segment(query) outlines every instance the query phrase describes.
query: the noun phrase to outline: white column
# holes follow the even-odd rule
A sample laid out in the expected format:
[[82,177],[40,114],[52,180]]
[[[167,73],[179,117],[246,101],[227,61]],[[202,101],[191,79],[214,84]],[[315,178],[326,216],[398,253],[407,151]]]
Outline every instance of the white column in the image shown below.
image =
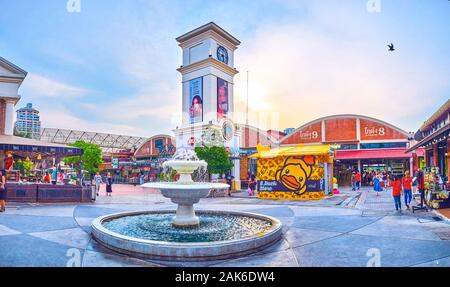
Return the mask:
[[361,174],[362,170],[360,169],[362,169],[361,160],[358,160],[358,170]]
[[5,135],[13,135],[14,127],[14,102],[12,101],[6,101],[5,123]]

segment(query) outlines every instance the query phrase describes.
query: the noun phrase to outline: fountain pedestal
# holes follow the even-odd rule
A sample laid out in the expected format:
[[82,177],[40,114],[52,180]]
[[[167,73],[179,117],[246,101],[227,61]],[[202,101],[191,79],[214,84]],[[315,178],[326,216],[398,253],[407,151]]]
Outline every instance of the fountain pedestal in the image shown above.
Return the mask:
[[170,198],[172,202],[178,205],[175,217],[173,219],[172,224],[176,226],[184,227],[195,226],[199,224],[199,218],[195,215],[194,204],[198,203],[200,199],[206,197],[211,189],[211,186],[207,184],[197,184],[193,183],[191,184],[178,185],[172,184],[167,184],[165,187],[161,188],[161,192],[164,197]]

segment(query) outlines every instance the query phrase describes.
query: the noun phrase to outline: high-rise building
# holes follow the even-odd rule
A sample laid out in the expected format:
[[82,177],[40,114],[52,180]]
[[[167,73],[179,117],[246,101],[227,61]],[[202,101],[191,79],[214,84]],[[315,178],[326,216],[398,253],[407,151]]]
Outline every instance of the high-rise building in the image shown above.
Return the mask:
[[35,139],[39,139],[40,136],[41,126],[39,111],[33,108],[32,104],[28,103],[25,107],[17,110],[17,120],[15,126],[16,132],[21,133],[25,133],[30,134],[31,138]]

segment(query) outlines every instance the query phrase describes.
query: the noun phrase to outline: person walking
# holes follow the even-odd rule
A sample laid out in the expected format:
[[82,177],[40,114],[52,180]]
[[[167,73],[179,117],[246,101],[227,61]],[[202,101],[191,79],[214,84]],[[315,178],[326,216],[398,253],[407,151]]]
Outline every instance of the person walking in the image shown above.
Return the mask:
[[402,184],[401,182],[396,175],[392,178],[393,179],[391,183],[392,191],[392,197],[393,195],[396,210],[401,212],[401,202]]
[[6,210],[7,188],[6,190],[6,172],[0,170],[0,212],[5,212]]
[[358,171],[357,170],[355,177],[356,183],[356,187],[359,192],[361,187],[362,181],[362,177],[360,172]]
[[227,190],[227,194],[230,198],[231,197],[232,185],[234,177],[231,173],[232,172],[228,172],[226,176],[226,181],[229,186]]
[[96,172],[96,176],[95,174],[94,179],[95,186],[96,196],[99,196],[99,193],[101,185],[103,182],[102,178],[100,174],[100,172]]
[[379,196],[379,192],[383,191],[383,188],[381,186],[381,175],[377,174],[379,175],[375,175],[373,182],[373,186],[375,193],[376,191],[376,196]]
[[420,194],[421,204],[420,202],[420,207],[424,208],[425,206],[425,183],[424,174],[421,168],[419,168],[416,175],[417,187]]
[[256,183],[256,178],[253,174],[250,176],[249,187],[250,193],[249,195],[253,196],[255,195]]
[[53,166],[51,176],[51,183],[54,185],[58,184],[57,183],[57,167],[55,166]]
[[145,177],[143,172],[141,170],[139,178],[139,184],[142,185],[145,183]]
[[409,172],[407,171],[406,170],[405,175],[402,179],[402,182],[404,197],[405,204],[407,209],[409,210],[410,208],[410,204],[412,200],[412,179],[409,175]]
[[351,183],[352,191],[356,191],[356,173],[357,172],[353,171],[351,177]]
[[110,172],[107,173],[106,182],[106,192],[107,196],[111,196],[112,192],[113,178],[111,176]]

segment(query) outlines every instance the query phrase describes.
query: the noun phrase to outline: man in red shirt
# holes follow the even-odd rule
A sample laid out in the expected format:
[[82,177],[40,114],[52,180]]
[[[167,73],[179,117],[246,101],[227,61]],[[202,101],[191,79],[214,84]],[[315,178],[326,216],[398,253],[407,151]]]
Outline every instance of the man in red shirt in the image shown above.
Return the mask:
[[394,199],[396,210],[401,212],[401,200],[402,184],[400,180],[399,180],[397,176],[394,176],[392,181],[391,183],[392,191],[392,195],[394,198]]
[[357,191],[358,190],[360,190],[361,184],[361,174],[358,170],[355,176],[356,182]]
[[405,175],[402,180],[403,189],[404,195],[405,204],[408,210],[409,208],[410,210],[410,204],[412,200],[412,179],[409,175],[409,172],[407,171],[406,170]]

